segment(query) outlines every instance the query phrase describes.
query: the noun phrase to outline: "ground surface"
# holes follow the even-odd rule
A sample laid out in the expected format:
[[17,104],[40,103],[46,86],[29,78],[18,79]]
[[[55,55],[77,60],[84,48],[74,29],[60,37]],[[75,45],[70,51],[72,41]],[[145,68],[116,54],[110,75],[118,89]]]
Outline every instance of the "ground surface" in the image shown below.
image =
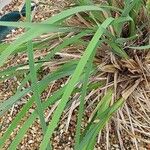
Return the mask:
[[[134,91],[130,96],[127,101],[124,107],[118,111],[118,112],[112,119],[101,134],[97,143],[95,149],[107,150],[120,150],[118,149],[132,150],[136,149],[143,150],[150,150],[150,93],[149,88],[146,89],[145,82],[141,82],[137,79],[135,83],[134,76],[129,79],[126,75],[122,75],[125,81],[118,86],[123,89],[128,85],[127,81],[131,83],[130,88],[131,91],[134,88]],[[53,143],[54,150],[69,150],[73,149],[74,139],[76,120],[76,112],[75,105],[77,102],[74,96],[75,103],[70,106],[75,109],[69,109],[65,112],[59,127],[58,127],[53,136]],[[44,4],[39,6],[36,11],[33,21],[38,21],[43,20],[59,12],[67,7],[73,3],[67,0],[54,0],[56,1],[48,0],[42,2],[50,4],[46,6]],[[41,129],[39,125],[39,121],[37,120],[27,133],[17,149],[26,150],[34,150],[38,149],[42,136],[41,135]],[[5,100],[15,93],[15,91],[19,84],[21,77],[14,77],[1,83],[0,84],[0,99]],[[26,101],[26,97],[25,97],[0,119],[1,124],[2,126],[0,135],[1,137],[17,113],[21,108]],[[48,87],[46,91],[42,95],[42,99],[45,99],[53,91],[57,90],[60,86],[64,84],[67,79],[63,77],[63,79],[57,81]],[[85,117],[83,123],[83,127],[86,126],[89,117],[93,109],[94,105],[90,106],[91,102],[97,98],[99,91],[96,91],[94,97],[89,97],[89,101],[87,104],[87,108],[85,113]],[[18,55],[11,58],[5,67],[12,66],[16,64],[21,62],[25,62],[27,59],[26,53],[22,56]],[[5,7],[2,13],[3,14],[11,10],[16,10],[21,4],[22,0],[14,0],[10,5]],[[4,148],[6,150],[13,139],[13,136],[17,134],[17,130],[22,126],[20,124],[17,129],[11,136]],[[57,104],[46,110],[45,114],[48,123],[50,118],[51,110],[55,108]],[[44,71],[40,75],[41,77],[50,72],[52,68],[46,67]],[[42,54],[45,55],[47,50],[43,50],[42,53],[35,52],[36,57]],[[149,61],[150,53],[146,53],[147,59],[144,60],[144,62]],[[137,71],[135,67],[131,65],[130,68],[131,72],[133,71]],[[29,114],[33,111],[34,107],[31,108]],[[24,121],[28,115],[23,118],[21,123]],[[14,34],[22,32],[22,30],[19,30]],[[75,50],[76,46],[71,49]],[[72,22],[70,23],[76,24],[76,22]],[[115,74],[110,75],[115,77]],[[139,84],[143,86],[136,86]],[[77,54],[76,57],[80,57]],[[104,91],[105,89],[99,89]],[[9,37],[14,37],[14,35]],[[135,85],[135,88],[132,86]],[[30,95],[27,96],[30,97]]]

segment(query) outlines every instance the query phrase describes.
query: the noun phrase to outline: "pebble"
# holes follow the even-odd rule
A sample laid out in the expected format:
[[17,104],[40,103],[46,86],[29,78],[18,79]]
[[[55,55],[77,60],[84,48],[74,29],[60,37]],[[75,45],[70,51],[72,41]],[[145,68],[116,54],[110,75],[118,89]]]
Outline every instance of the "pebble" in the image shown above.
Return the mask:
[[[65,134],[64,133],[65,129],[64,128],[65,126],[63,121],[62,120],[61,124],[58,129],[54,132],[54,137],[53,142],[54,150],[57,149],[73,150],[74,149],[70,147],[73,145],[74,141],[73,139],[75,131],[75,127],[74,129],[75,124],[76,116],[74,116],[72,117],[73,121],[70,126],[69,128],[69,132]],[[30,129],[24,137],[24,138],[21,143],[19,149],[30,149],[28,150],[36,149],[41,141],[42,138],[41,134],[41,128],[39,124],[39,119]],[[47,2],[52,3],[53,2],[55,6],[55,9],[51,10],[44,5],[39,7],[37,13],[35,14],[34,21],[39,21],[44,20],[50,16],[51,16],[60,11],[61,11],[62,7],[61,8],[55,5],[63,5],[61,0],[56,2],[56,1],[47,0]],[[11,10],[11,11],[16,9],[19,4],[21,4],[21,1],[19,1],[13,0],[13,3],[16,3],[16,7],[14,7],[11,5],[7,6],[2,12],[3,13],[5,13]],[[106,145],[105,142],[103,142],[104,144],[97,145],[97,150],[104,149],[104,150],[106,149]],[[119,143],[112,140],[111,144],[113,146],[115,150],[119,150],[119,145],[117,144],[112,144],[113,143]],[[123,139],[126,141],[130,141],[129,135],[128,137],[127,134],[123,133],[122,136],[123,134],[125,138]],[[11,122],[13,118],[9,117],[8,118],[5,123],[10,124],[10,120]],[[125,142],[127,143],[126,145],[131,149],[133,149],[129,147],[133,147],[132,143]],[[57,89],[59,87],[58,83],[61,86],[64,81],[63,79],[61,84],[59,81],[57,84],[58,87],[54,87]],[[13,134],[12,133],[10,138],[12,138],[13,140],[13,136],[17,133],[17,129]],[[19,28],[18,30],[19,34],[20,34],[23,30]],[[34,107],[32,110],[32,108],[28,111],[31,113],[34,111]],[[12,141],[7,141],[9,142],[5,145],[9,145],[11,142]],[[84,125],[87,126],[87,122],[85,121]],[[18,129],[22,127],[19,124]],[[113,134],[112,138],[113,137],[112,139],[116,137]],[[88,116],[91,114],[87,111]],[[13,94],[10,91],[9,95]],[[51,12],[45,12],[49,10]],[[14,31],[12,32],[16,33],[18,32]],[[8,97],[7,93],[5,96]],[[20,110],[20,108],[18,108],[16,109]],[[11,37],[9,34],[8,37]],[[63,137],[63,143],[62,140],[61,140]],[[15,115],[17,112],[16,110]],[[44,0],[43,0],[44,2],[46,1]],[[7,91],[9,89],[8,87]]]

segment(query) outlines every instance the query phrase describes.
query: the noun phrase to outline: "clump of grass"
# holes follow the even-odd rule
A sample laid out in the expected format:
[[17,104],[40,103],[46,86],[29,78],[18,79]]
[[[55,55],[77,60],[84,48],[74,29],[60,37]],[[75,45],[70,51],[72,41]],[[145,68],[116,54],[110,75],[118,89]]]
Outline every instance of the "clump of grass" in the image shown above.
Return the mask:
[[[80,0],[73,7],[58,14],[40,23],[30,23],[30,1],[27,1],[27,14],[28,22],[21,23],[5,22],[0,22],[0,25],[14,26],[19,27],[28,28],[28,30],[11,44],[2,44],[0,47],[0,66],[3,66],[9,56],[18,53],[24,53],[28,52],[28,56],[29,62],[5,69],[0,72],[1,80],[2,81],[18,74],[17,70],[21,70],[25,76],[15,94],[6,100],[0,103],[0,114],[1,116],[23,97],[29,93],[33,94],[19,112],[3,135],[0,140],[0,149],[4,146],[6,141],[17,126],[35,102],[37,106],[33,112],[28,117],[18,132],[13,141],[10,145],[8,149],[16,149],[27,131],[37,118],[39,118],[43,133],[43,138],[39,147],[41,150],[53,148],[49,142],[54,132],[61,120],[61,116],[65,110],[70,106],[75,95],[78,94],[79,109],[77,115],[77,121],[75,139],[74,149],[93,149],[97,142],[97,138],[99,134],[112,117],[118,124],[116,125],[126,129],[129,134],[133,136],[132,140],[138,150],[138,145],[135,127],[138,126],[142,129],[137,131],[145,133],[142,126],[135,122],[135,117],[128,106],[128,99],[130,98],[134,104],[136,98],[142,108],[145,115],[148,120],[147,110],[149,103],[144,101],[146,104],[140,101],[142,94],[146,100],[149,96],[146,90],[149,85],[149,53],[148,49],[150,48],[149,41],[149,24],[147,24],[148,16],[143,16],[145,10],[149,12],[149,1],[146,2],[141,0],[111,1],[105,2],[101,4],[91,1],[84,1]],[[55,55],[59,55],[65,59],[61,61],[61,66],[50,73],[38,82],[37,75],[38,70],[42,68],[45,63],[53,61]],[[93,96],[97,96],[93,91],[101,92],[101,98],[98,94],[95,101],[96,105],[89,119],[88,124],[82,132],[81,128],[82,120],[87,106],[86,99],[91,91]],[[53,82],[69,75],[70,78],[63,87],[54,92],[48,97],[46,101],[42,102],[40,98],[41,93]],[[50,122],[46,125],[44,115],[46,109],[57,102],[57,107],[54,111]],[[35,61],[33,56],[35,48],[39,50],[45,47],[50,50],[41,60]],[[74,52],[64,49],[79,45],[83,48],[78,51]],[[59,32],[60,36],[57,33],[50,37],[42,38],[40,36],[48,32],[55,33]],[[67,26],[69,19],[76,20],[78,26]],[[48,44],[57,39],[59,43],[51,49]],[[120,131],[116,131],[118,136],[121,148],[123,149],[122,141],[120,137]],[[27,87],[24,85],[31,81],[31,86]],[[109,140],[107,135],[107,147],[109,150]],[[38,42],[33,40],[39,36]],[[24,70],[25,65],[30,68]],[[117,118],[113,116],[117,111]],[[136,95],[141,89],[142,93]],[[140,112],[139,116],[144,116]],[[109,134],[109,130],[105,131]],[[123,114],[126,110],[126,115]],[[60,38],[64,40],[59,41]]]

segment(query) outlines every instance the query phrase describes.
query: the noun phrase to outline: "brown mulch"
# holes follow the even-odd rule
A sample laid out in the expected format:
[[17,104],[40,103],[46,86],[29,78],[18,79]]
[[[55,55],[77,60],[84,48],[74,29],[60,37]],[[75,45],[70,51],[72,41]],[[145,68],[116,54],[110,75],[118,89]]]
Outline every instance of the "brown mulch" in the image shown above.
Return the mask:
[[[150,128],[146,129],[144,126],[148,127],[150,125],[149,120],[144,118],[145,113],[150,116],[150,112],[147,108],[147,104],[145,104],[145,98],[150,99],[150,94],[149,89],[146,90],[138,87],[129,98],[126,104],[126,107],[124,107],[114,116],[110,122],[103,131],[96,146],[95,145],[95,150],[104,150],[108,149],[113,150],[120,150],[121,148],[120,143],[122,142],[124,149],[128,150],[132,150],[136,149],[136,143],[140,150],[150,150],[150,136],[145,134],[146,130],[149,135]],[[72,113],[68,129],[66,124],[67,124],[68,117],[65,112],[60,123],[58,127],[53,135],[52,145],[54,150],[63,150],[61,149],[69,150],[73,150],[75,130],[77,119],[77,108],[75,108]],[[48,0],[41,0],[41,2],[50,4],[48,5],[41,4],[37,9],[33,21],[39,21],[44,20],[49,17],[59,12],[69,6],[72,2],[65,0]],[[42,139],[42,135],[41,128],[39,124],[39,120],[36,121],[30,128],[23,139],[17,149],[28,150],[37,150]],[[5,100],[12,96],[15,92],[20,82],[23,77],[13,77],[0,83],[0,99]],[[22,107],[26,101],[26,97],[18,103],[14,105],[12,109],[8,112],[4,114],[3,118],[0,118],[0,122],[2,126],[0,136],[2,136],[13,119]],[[130,72],[126,72],[131,74],[130,79],[127,76],[126,74],[120,72],[119,77],[125,79],[125,83],[118,85],[122,90],[125,86],[130,84],[132,89],[132,85],[131,80],[135,82],[133,72],[137,73],[142,74],[142,70],[137,70],[136,66],[140,63],[130,62],[126,63],[122,61],[118,66],[124,66],[124,69],[129,68]],[[46,99],[51,92],[55,91],[61,87],[67,80],[67,78],[64,78],[57,81],[52,84],[43,92],[41,96],[42,100]],[[5,66],[5,68],[17,65],[15,64],[23,63],[27,61],[27,54],[21,55],[17,55],[12,57]],[[21,126],[36,106],[34,105],[27,114],[22,120],[17,128],[13,133],[10,138],[5,145],[4,149],[8,149],[9,145],[17,133]],[[20,5],[22,4],[22,0],[14,0],[11,4],[5,7],[1,13],[4,14],[10,11],[17,10]],[[82,127],[86,126],[89,118],[94,107],[88,107],[88,103],[86,108],[85,115]],[[51,68],[45,66],[45,70],[40,73],[39,77],[40,79],[47,74],[51,72]],[[102,68],[104,72],[110,67],[113,71],[108,73],[110,73],[110,81],[114,77],[113,70],[112,66],[104,66],[100,68]],[[21,29],[17,29],[13,34],[8,36],[8,39],[13,38],[15,34],[18,35],[24,31]],[[77,24],[80,22],[75,18],[67,22],[73,24]],[[49,113],[53,106],[45,111],[45,116],[49,115]],[[43,50],[40,54],[45,54],[47,50]],[[139,83],[145,87],[145,81]],[[91,102],[94,98],[89,99],[89,106]],[[103,54],[99,54],[105,56],[110,54],[105,53]],[[38,51],[35,51],[35,55],[39,55]],[[127,110],[132,115],[128,116]],[[134,126],[135,130],[131,127]],[[128,83],[127,82],[128,78],[129,79]],[[68,109],[67,114],[68,114],[69,110]],[[48,122],[50,119],[48,117]],[[136,135],[138,137],[133,137]],[[117,64],[113,64],[114,66]],[[143,101],[143,103],[140,102]]]

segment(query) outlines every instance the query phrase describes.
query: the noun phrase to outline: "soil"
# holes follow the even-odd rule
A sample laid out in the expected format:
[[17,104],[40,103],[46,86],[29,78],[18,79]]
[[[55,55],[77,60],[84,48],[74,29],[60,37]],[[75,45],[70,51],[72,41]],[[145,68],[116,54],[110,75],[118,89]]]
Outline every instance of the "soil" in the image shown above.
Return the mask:
[[[99,136],[95,150],[118,150],[122,149],[129,150],[133,150],[137,149],[142,150],[150,150],[150,110],[148,106],[150,106],[150,92],[148,88],[147,90],[144,81],[139,83],[141,86],[136,87],[132,93],[128,98],[124,106],[115,114],[111,120],[106,126]],[[74,142],[75,130],[77,119],[77,115],[78,107],[76,107],[78,96],[71,98],[76,102],[71,104],[70,108],[67,109],[62,116],[60,123],[53,136],[52,140],[53,150],[73,150]],[[36,22],[47,19],[49,17],[67,8],[71,5],[73,5],[73,1],[63,0],[40,0],[40,4],[36,10],[33,20]],[[18,150],[37,150],[42,139],[42,133],[38,118],[35,123],[31,126],[18,147]],[[21,76],[15,76],[0,83],[0,100],[4,101],[10,97],[14,94],[21,81],[23,77]],[[16,104],[7,112],[0,119],[0,127],[1,129],[0,136],[2,136],[16,115],[31,95],[29,94],[23,98]],[[86,110],[84,115],[84,119],[82,123],[82,129],[87,125],[89,117],[94,109],[96,102],[100,97],[98,96],[100,92],[104,93],[107,88],[105,87],[102,89],[98,89],[95,93],[88,97],[88,101],[86,105]],[[41,98],[44,101],[50,94],[58,89],[63,85],[64,85],[68,78],[63,78],[53,83],[42,93]],[[21,55],[17,55],[12,57],[2,69],[10,67],[20,63],[25,63],[27,60],[27,54]],[[12,134],[3,149],[6,150],[14,138],[21,126],[27,118],[33,111],[36,106],[34,105],[29,111]],[[20,5],[22,4],[22,0],[13,0],[9,5],[4,8],[1,14],[4,14],[10,11],[17,10]],[[111,79],[114,78],[115,74],[112,74],[113,70],[112,65],[103,67],[104,74],[110,74],[107,76],[100,76],[104,78],[106,77]],[[43,67],[43,70],[39,74],[39,79],[42,79],[46,74],[50,73],[53,69],[49,67]],[[49,116],[52,109],[58,105],[54,105],[49,108],[45,110],[45,116],[47,119],[47,124],[50,120],[51,116]],[[118,77],[125,79],[125,82],[119,85],[118,85],[120,89],[124,89],[127,84],[128,79],[126,75],[122,74]],[[12,38],[24,31],[21,29],[17,29],[14,33],[8,36],[7,40],[9,43]],[[73,24],[79,23],[77,19],[73,19],[67,22]],[[130,66],[131,75],[133,71],[138,72],[136,67]],[[133,82],[132,86],[136,81],[133,76],[130,76],[129,82]],[[130,63],[123,63],[119,64],[122,68],[122,64],[128,68]],[[111,67],[112,72],[105,72],[106,67]],[[44,55],[47,53],[46,48],[39,53]],[[38,59],[39,51],[34,52]],[[60,61],[56,56],[53,62],[54,63],[59,60]],[[144,53],[148,58],[150,58],[148,53]],[[99,81],[98,77],[95,79],[90,79]],[[75,53],[76,57],[79,56],[78,53]],[[72,47],[69,49],[74,49],[77,47]],[[44,5],[44,3],[48,3],[48,5]],[[100,55],[108,55],[108,53]],[[71,118],[68,117],[71,113]],[[69,109],[73,107],[73,110]],[[26,87],[30,85],[29,83]],[[149,62],[148,65],[149,68]]]

